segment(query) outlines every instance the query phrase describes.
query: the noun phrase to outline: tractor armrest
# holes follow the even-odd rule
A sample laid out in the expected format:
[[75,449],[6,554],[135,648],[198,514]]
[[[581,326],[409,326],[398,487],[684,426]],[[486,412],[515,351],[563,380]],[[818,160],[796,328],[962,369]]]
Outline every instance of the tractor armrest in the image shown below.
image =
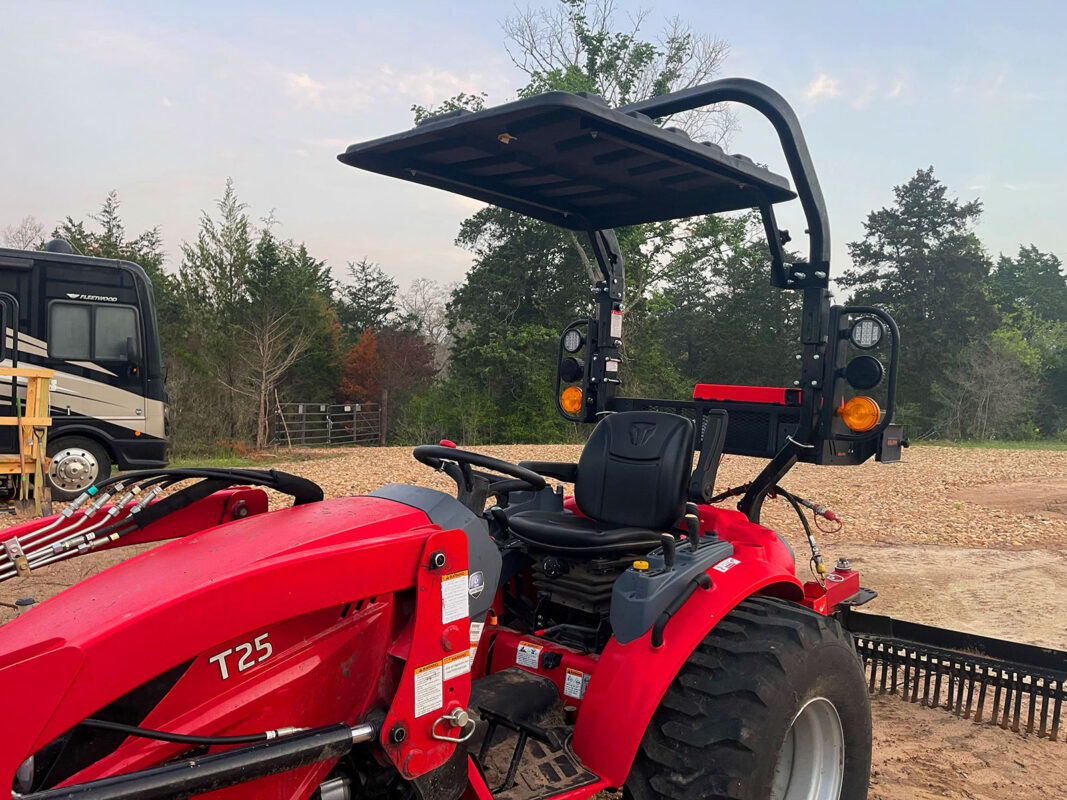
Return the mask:
[[574,483],[577,473],[577,464],[565,462],[554,462],[520,461],[519,466],[529,469],[545,477],[554,478],[569,483]]

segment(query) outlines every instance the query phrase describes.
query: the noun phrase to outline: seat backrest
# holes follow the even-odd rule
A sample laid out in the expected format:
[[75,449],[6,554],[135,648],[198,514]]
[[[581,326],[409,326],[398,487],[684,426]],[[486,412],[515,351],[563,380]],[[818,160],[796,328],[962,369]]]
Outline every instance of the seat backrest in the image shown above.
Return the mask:
[[694,448],[694,425],[688,418],[669,413],[645,411],[630,411],[607,415],[598,423],[586,443],[579,461],[575,484],[575,503],[582,513],[596,520],[614,525],[668,530],[684,515],[687,483],[691,471]]

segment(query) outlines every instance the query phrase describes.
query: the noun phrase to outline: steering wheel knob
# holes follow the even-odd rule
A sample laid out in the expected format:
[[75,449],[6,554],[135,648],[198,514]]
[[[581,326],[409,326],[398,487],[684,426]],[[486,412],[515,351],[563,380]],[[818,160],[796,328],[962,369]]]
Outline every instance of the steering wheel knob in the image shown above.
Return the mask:
[[454,449],[458,447],[453,441],[445,439],[439,440],[439,445],[444,447],[448,447]]

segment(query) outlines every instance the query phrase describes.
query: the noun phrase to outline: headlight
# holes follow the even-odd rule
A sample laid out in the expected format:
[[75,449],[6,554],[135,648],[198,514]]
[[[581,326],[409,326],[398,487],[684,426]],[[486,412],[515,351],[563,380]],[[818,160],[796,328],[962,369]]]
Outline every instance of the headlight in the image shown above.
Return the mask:
[[852,325],[850,332],[850,339],[855,346],[862,349],[870,349],[877,345],[881,340],[884,334],[884,327],[878,319],[871,317],[863,317],[856,320]]
[[572,328],[564,333],[563,342],[563,347],[566,352],[570,353],[574,353],[581,349],[584,342],[584,338],[578,329]]

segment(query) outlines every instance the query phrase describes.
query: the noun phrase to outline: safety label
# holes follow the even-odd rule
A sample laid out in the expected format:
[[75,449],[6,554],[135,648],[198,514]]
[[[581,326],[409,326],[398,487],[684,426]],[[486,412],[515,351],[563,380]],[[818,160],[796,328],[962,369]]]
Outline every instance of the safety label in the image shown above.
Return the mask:
[[443,691],[442,664],[440,660],[415,669],[414,676],[414,716],[419,717],[431,713],[441,708],[443,704]]
[[566,671],[563,695],[577,699],[581,699],[584,695],[590,676],[587,674],[572,668],[567,668]]
[[725,559],[714,566],[713,569],[720,572],[725,573],[742,562],[734,558],[730,557]]
[[469,616],[468,595],[468,571],[464,571],[447,574],[442,577],[441,589],[442,597],[442,624],[446,624]]
[[484,626],[484,622],[476,622],[472,621],[470,624],[470,663],[472,667],[475,659],[482,632]]
[[543,647],[536,644],[524,641],[520,641],[516,654],[516,664],[520,666],[530,667],[536,669],[540,667],[540,660]]
[[622,329],[623,313],[620,311],[611,311],[610,330],[610,335],[612,338],[619,339],[622,337]]
[[460,676],[466,674],[470,671],[470,651],[466,650],[461,652],[448,656],[443,659],[443,679],[446,681]]

